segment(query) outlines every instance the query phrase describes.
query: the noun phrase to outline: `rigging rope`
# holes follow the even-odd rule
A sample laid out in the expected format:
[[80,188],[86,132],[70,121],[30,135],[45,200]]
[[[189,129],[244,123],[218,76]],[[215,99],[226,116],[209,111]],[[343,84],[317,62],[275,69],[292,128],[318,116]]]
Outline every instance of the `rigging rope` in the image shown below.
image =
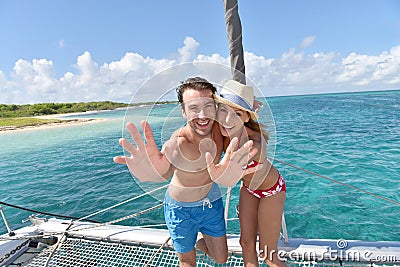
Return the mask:
[[273,160],[280,163],[302,171],[319,177],[330,181],[350,188],[364,193],[383,200],[392,203],[396,205],[400,205],[400,202],[383,196],[370,192],[352,185],[342,182],[336,180],[332,178],[316,173],[288,163],[279,160],[275,158]]
[[71,229],[71,231],[79,231],[91,229],[99,227],[106,226],[123,221],[129,219],[136,217],[142,214],[146,213],[155,209],[163,206],[164,204],[165,203],[161,203],[157,205],[142,211],[126,216],[122,217],[119,219],[113,220],[108,222],[90,226],[82,228]]
[[126,200],[114,205],[107,208],[93,213],[83,217],[78,220],[78,221],[85,220],[88,218],[103,212],[107,211],[111,209],[127,203],[137,199],[144,196],[152,193],[168,186],[168,184],[165,185],[160,187],[159,187],[153,190],[152,190],[140,195]]
[[153,255],[146,264],[146,265],[143,266],[145,267],[149,266],[152,261],[153,261],[157,254],[159,254],[163,248],[169,241],[172,238],[170,237],[169,236],[159,248],[157,251],[155,251]]
[[8,206],[14,208],[39,214],[68,219],[71,219],[75,221],[83,221],[83,220],[94,223],[101,223],[98,221],[87,219],[88,218],[111,209],[127,203],[137,199],[144,196],[152,193],[168,186],[168,184],[165,185],[157,188],[140,195],[123,201],[119,203],[104,209],[85,216],[80,218],[71,216],[56,214],[37,210],[26,208],[19,206],[7,203],[0,201],[0,205]]
[[[126,216],[104,223],[97,223],[97,224],[79,228],[80,225],[73,225],[74,221],[71,221],[69,226],[68,226],[66,230],[58,232],[52,232],[53,235],[61,234],[64,235],[68,231],[70,233],[74,231],[80,231],[92,229],[113,224],[129,219],[133,218],[163,206],[163,202],[152,207],[142,211]],[[34,236],[12,237],[0,237],[0,240],[14,240],[30,238],[39,237],[39,238],[45,236],[42,234]],[[71,228],[75,226],[77,228]]]
[[[8,206],[14,208],[18,209],[35,213],[43,215],[47,215],[50,216],[63,218],[77,220],[81,220],[81,219],[76,217],[64,215],[61,215],[37,210],[26,208],[19,206],[7,203],[0,201],[0,205]],[[86,221],[95,223],[99,223],[98,221],[92,220],[86,220]]]
[[47,267],[49,264],[52,257],[61,244],[64,239],[66,235],[66,231],[73,225],[73,221],[71,221],[66,229],[62,234],[62,236],[58,239],[57,243],[53,246],[53,248],[48,256],[46,260],[45,265],[44,267]]

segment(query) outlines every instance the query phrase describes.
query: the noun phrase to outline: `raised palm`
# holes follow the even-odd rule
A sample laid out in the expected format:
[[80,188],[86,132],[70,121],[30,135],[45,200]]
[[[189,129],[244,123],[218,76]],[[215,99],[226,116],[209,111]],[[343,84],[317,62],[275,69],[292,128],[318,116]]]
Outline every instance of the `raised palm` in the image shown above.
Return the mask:
[[218,164],[214,164],[212,155],[208,152],[206,152],[206,156],[207,166],[208,171],[212,180],[221,185],[230,187],[236,184],[240,179],[246,175],[254,172],[261,168],[263,164],[259,164],[258,166],[250,168],[244,168],[247,164],[250,159],[257,154],[258,149],[253,147],[253,141],[249,140],[240,148],[236,152],[234,148],[237,147],[238,140],[235,136],[231,141],[228,147],[222,160]]
[[[166,181],[163,177],[168,171],[171,165],[164,154],[159,150],[154,138],[154,135],[150,126],[146,121],[141,121],[141,125],[145,139],[144,141],[140,133],[134,124],[129,122],[125,125],[136,145],[136,147],[126,139],[122,137],[119,141],[119,144],[131,155],[127,156],[117,156],[113,158],[114,162],[121,164],[127,164],[128,167],[133,176],[143,181],[150,181],[157,182]],[[167,151],[170,148],[166,148]]]

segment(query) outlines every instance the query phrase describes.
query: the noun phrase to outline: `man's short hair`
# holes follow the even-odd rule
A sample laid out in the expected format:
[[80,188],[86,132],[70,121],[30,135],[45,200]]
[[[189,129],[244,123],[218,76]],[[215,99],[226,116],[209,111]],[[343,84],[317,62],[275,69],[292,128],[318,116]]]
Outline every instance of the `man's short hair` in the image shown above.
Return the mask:
[[182,81],[180,86],[178,86],[176,90],[179,103],[183,104],[183,94],[187,89],[191,89],[200,91],[205,90],[210,90],[214,96],[217,90],[216,87],[205,79],[200,77],[190,77],[183,82]]

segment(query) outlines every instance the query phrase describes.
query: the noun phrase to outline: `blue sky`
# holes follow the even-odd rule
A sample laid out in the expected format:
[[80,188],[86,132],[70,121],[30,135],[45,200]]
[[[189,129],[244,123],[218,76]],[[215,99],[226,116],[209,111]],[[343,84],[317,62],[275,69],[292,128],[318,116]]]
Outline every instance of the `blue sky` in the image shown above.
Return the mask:
[[[177,64],[200,61],[229,65],[227,41],[222,1],[205,0],[201,1],[182,0],[158,1],[151,0],[143,1],[129,0],[101,1],[0,0],[0,103],[21,103],[91,101],[110,100],[127,102],[134,91],[155,74]],[[400,89],[400,2],[396,0],[383,0],[287,1],[239,1],[239,11],[243,28],[243,41],[248,78],[267,96],[336,92]]]

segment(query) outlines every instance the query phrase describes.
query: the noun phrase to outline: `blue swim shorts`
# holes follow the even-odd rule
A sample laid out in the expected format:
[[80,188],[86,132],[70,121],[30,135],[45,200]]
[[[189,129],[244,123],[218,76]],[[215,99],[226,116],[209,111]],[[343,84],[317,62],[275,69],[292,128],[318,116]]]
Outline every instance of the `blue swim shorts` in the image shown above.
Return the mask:
[[165,219],[175,250],[180,253],[185,253],[194,249],[199,230],[203,234],[215,237],[223,237],[226,233],[226,227],[224,217],[224,207],[220,190],[217,184],[214,183],[207,196],[203,199],[193,202],[180,202],[171,198],[167,190],[164,203],[164,211]]

